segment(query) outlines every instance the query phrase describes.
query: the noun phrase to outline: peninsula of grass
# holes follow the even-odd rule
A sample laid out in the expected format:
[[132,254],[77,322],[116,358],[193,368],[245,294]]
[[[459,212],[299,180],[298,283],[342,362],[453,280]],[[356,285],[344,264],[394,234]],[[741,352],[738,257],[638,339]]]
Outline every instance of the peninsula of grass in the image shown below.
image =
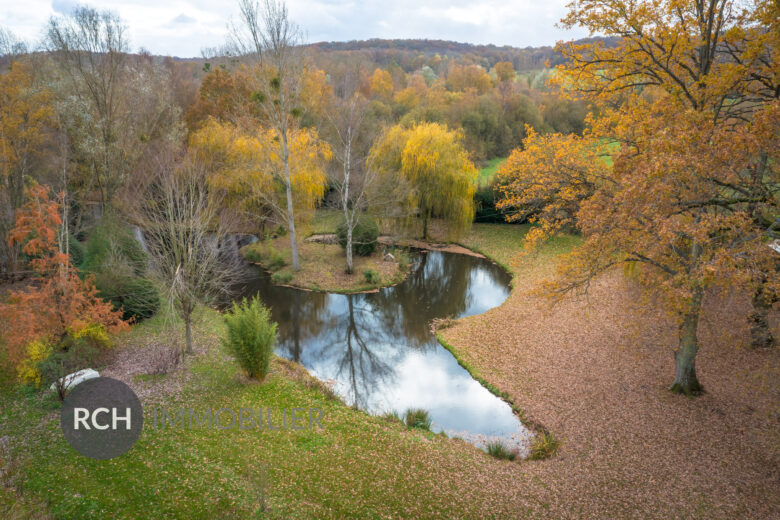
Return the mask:
[[344,251],[338,244],[304,241],[298,244],[300,263],[300,269],[295,272],[290,264],[290,249],[289,238],[285,236],[263,240],[242,248],[242,255],[249,261],[259,265],[271,273],[272,281],[278,285],[285,285],[309,290],[339,293],[349,293],[372,292],[384,287],[397,284],[405,278],[408,270],[408,264],[405,252],[380,245],[374,253],[369,256],[353,256],[354,269],[352,273],[346,273],[346,260]]

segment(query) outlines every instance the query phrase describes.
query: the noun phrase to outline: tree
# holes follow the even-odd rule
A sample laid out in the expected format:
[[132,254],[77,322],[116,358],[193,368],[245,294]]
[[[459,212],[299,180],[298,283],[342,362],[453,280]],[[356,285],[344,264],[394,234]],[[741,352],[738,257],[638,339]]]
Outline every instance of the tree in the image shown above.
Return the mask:
[[[53,121],[52,98],[50,91],[35,84],[30,63],[13,61],[7,73],[0,75],[0,180],[2,187],[0,198],[4,203],[5,210],[0,215],[0,235],[4,237],[8,234],[13,226],[15,213],[25,202],[25,183],[27,178],[33,174],[46,144],[49,140],[48,130]],[[8,245],[3,252],[4,262],[9,272],[16,269],[19,250],[19,246]]]
[[515,73],[514,68],[512,62],[507,61],[503,62],[499,62],[495,64],[495,70],[498,81],[502,83],[506,82],[513,81],[515,77]]
[[235,257],[228,252],[223,254],[222,247],[227,243],[233,225],[230,214],[224,211],[221,199],[209,190],[207,179],[209,171],[194,157],[177,158],[174,153],[163,153],[157,160],[154,172],[144,186],[139,187],[140,199],[132,215],[134,221],[142,230],[151,261],[152,271],[162,286],[175,310],[184,322],[186,353],[193,353],[192,325],[193,315],[198,305],[212,303],[222,296],[228,295],[239,274],[239,268]]
[[[139,162],[152,143],[167,145],[180,139],[183,131],[180,120],[180,111],[175,102],[169,72],[146,52],[130,56],[125,26],[119,17],[108,11],[100,12],[87,7],[77,7],[69,16],[50,19],[47,36],[48,46],[61,74],[53,88],[57,97],[58,126],[68,139],[71,166],[76,174],[71,175],[71,192],[83,202],[96,194],[104,210],[113,210],[118,192],[126,187]],[[75,220],[80,228],[80,213]]]
[[388,191],[398,193],[411,214],[419,215],[423,222],[423,239],[429,239],[429,223],[431,218],[442,218],[447,222],[449,235],[455,236],[467,229],[474,217],[473,199],[476,186],[477,171],[460,144],[460,135],[437,123],[424,123],[407,130],[398,126],[393,127],[372,148],[369,160],[372,168],[377,168],[380,173],[393,180],[379,185],[395,184],[396,188]]
[[241,15],[241,26],[233,26],[231,46],[236,55],[252,58],[256,65],[254,69],[256,90],[251,97],[262,110],[268,123],[276,131],[278,154],[282,162],[286,199],[287,223],[290,239],[293,269],[297,271],[300,267],[297,247],[293,197],[293,186],[290,168],[290,136],[298,124],[297,120],[301,113],[301,95],[304,64],[302,52],[302,33],[298,25],[289,19],[287,8],[282,0],[264,0],[262,7],[254,0],[239,0]]
[[[298,129],[288,132],[288,160],[286,165],[278,153],[277,131],[270,129],[253,129],[248,131],[229,123],[222,123],[212,120],[191,136],[190,145],[201,161],[208,164],[213,174],[207,179],[211,188],[224,194],[224,202],[248,217],[260,221],[261,226],[268,220],[291,227],[287,220],[292,215],[296,220],[295,225],[302,224],[313,215],[313,210],[323,197],[327,180],[325,165],[331,157],[330,150],[313,129]],[[294,211],[289,211],[288,205],[291,201]],[[290,199],[286,190],[290,187]]]
[[121,312],[113,310],[111,304],[100,299],[90,276],[82,280],[71,263],[61,231],[63,221],[60,214],[63,194],[52,199],[48,185],[33,185],[27,191],[28,201],[17,212],[15,225],[8,237],[9,243],[22,243],[22,251],[32,259],[31,264],[38,282],[26,290],[11,292],[7,303],[0,304],[0,332],[8,348],[9,360],[16,365],[25,355],[24,348],[32,341],[61,340],[69,330],[80,329],[88,325],[99,324],[111,332],[117,332],[127,328],[127,323],[121,320]]
[[606,153],[603,146],[591,138],[583,138],[573,134],[566,135],[554,134],[541,135],[528,128],[528,136],[523,140],[522,147],[515,150],[497,172],[496,187],[497,200],[496,208],[504,212],[508,222],[522,222],[526,220],[537,225],[531,228],[525,238],[526,247],[533,248],[556,233],[577,228],[576,217],[582,203],[592,197],[599,185],[608,181],[608,164],[603,157]]
[[117,143],[119,138],[126,130],[122,128],[121,121],[129,107],[123,103],[126,99],[122,91],[127,79],[124,68],[128,60],[128,43],[125,36],[125,27],[117,16],[107,11],[102,13],[87,7],[77,7],[67,18],[51,18],[48,30],[48,44],[70,83],[71,91],[92,114],[91,129],[97,142],[96,148],[88,153],[92,178],[97,185],[102,204],[106,206],[123,181],[127,170]]
[[[593,277],[617,264],[626,264],[644,286],[661,294],[667,310],[677,318],[679,337],[674,353],[676,369],[671,391],[689,394],[702,390],[694,367],[698,347],[697,328],[702,301],[708,288],[717,285],[748,285],[761,274],[774,281],[775,252],[768,247],[766,216],[778,215],[779,176],[777,166],[777,102],[757,106],[749,90],[751,70],[757,67],[755,58],[738,64],[724,54],[730,44],[747,49],[751,46],[740,40],[744,34],[732,3],[724,0],[644,3],[609,1],[573,4],[565,25],[581,24],[593,31],[622,37],[620,45],[608,48],[598,43],[562,45],[561,49],[571,61],[560,68],[559,81],[597,104],[603,117],[591,121],[590,136],[598,142],[616,143],[611,167],[592,179],[593,192],[570,200],[577,208],[576,225],[586,240],[562,262],[557,279],[546,285],[548,292],[558,296],[574,289],[586,289]],[[566,181],[568,163],[581,161],[582,148],[570,147],[521,153],[519,163],[524,162],[530,172],[515,171],[515,203],[533,199],[535,185],[528,177],[551,167],[554,178],[569,189],[579,184]],[[532,240],[560,227],[554,201],[546,202],[539,216],[542,225]],[[561,154],[551,165],[547,161],[551,154]]]
[[377,122],[371,119],[368,100],[364,98],[358,89],[359,74],[347,74],[337,87],[334,95],[329,99],[325,109],[324,133],[331,145],[335,166],[331,178],[331,184],[338,195],[338,207],[344,216],[346,267],[346,273],[353,273],[353,249],[354,231],[366,212],[389,204],[385,194],[373,189],[378,180],[378,171],[370,167],[367,160],[371,144],[378,132]]
[[393,91],[394,87],[392,78],[389,72],[378,67],[373,73],[370,80],[370,91],[371,95],[382,100],[388,100],[392,98]]

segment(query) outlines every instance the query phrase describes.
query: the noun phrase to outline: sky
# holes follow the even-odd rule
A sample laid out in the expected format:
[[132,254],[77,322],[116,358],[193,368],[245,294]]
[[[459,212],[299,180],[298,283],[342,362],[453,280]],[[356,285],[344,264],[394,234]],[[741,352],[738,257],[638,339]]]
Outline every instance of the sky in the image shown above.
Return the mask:
[[[588,36],[582,29],[567,31],[556,27],[556,23],[566,14],[566,0],[287,0],[290,15],[307,33],[307,42],[359,40],[373,38],[418,38],[439,39],[480,44],[512,45],[518,47],[552,45],[557,41]],[[100,10],[109,9],[118,14],[127,25],[132,51],[142,47],[156,54],[184,57],[200,56],[202,48],[221,46],[225,42],[228,22],[236,19],[238,12],[236,0],[93,0],[87,4]],[[50,17],[69,13],[79,2],[72,0],[0,0],[0,27],[11,30],[15,35],[33,44],[41,40],[43,28]]]

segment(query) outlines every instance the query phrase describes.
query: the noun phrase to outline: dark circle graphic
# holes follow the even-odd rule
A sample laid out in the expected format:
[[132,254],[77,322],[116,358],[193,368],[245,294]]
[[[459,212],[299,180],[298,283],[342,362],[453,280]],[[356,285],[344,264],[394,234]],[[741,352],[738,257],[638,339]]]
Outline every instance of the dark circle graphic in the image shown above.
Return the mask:
[[61,428],[68,443],[80,454],[94,459],[105,460],[117,457],[128,451],[135,443],[140,435],[143,425],[143,412],[140,400],[129,386],[118,380],[106,377],[99,377],[78,384],[67,394],[61,409]]

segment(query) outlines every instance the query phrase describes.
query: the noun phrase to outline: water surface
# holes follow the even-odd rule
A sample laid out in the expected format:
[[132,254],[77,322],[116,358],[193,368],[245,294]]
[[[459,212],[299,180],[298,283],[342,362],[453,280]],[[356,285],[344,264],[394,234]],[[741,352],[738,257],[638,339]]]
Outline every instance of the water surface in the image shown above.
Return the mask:
[[408,408],[423,408],[429,411],[433,422],[432,429],[461,437],[479,446],[489,438],[500,437],[510,444],[524,447],[530,434],[513,413],[509,405],[492,394],[474,379],[436,339],[429,329],[433,318],[468,316],[481,313],[499,305],[508,297],[510,277],[503,269],[485,259],[464,255],[431,251],[414,254],[415,268],[403,283],[374,293],[347,295],[306,291],[273,285],[268,274],[257,268],[242,290],[242,297],[257,294],[271,308],[274,320],[278,322],[279,342],[276,354],[300,363],[316,377],[331,384],[336,392],[348,403],[374,414],[395,411],[401,414]]

